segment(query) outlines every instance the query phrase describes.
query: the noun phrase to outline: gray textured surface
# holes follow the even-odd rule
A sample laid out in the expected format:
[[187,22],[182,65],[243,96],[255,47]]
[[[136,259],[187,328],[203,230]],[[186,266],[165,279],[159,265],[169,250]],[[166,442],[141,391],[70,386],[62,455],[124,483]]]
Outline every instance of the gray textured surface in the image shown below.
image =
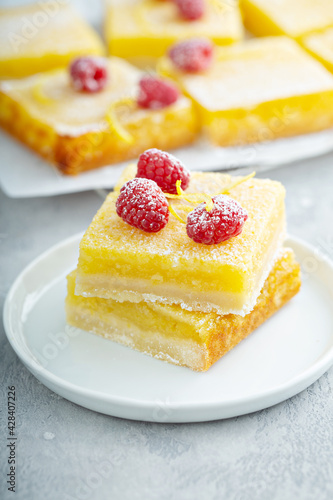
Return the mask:
[[[6,406],[6,386],[15,384],[17,395],[17,493],[7,493],[4,481],[7,452],[3,440],[1,448],[1,475],[0,497],[24,500],[109,499],[115,500],[140,499],[184,499],[273,500],[326,500],[333,498],[333,403],[332,396],[333,368],[301,394],[272,408],[249,415],[222,421],[185,425],[168,425],[127,421],[98,414],[75,405],[59,397],[40,384],[23,366],[9,345],[1,326],[0,341],[1,393],[1,410]],[[31,200],[12,200],[1,193],[0,205],[1,221],[1,273],[0,292],[2,302],[14,278],[33,258],[62,239],[86,228],[101,202],[96,193],[87,193]],[[267,176],[281,181],[286,185],[289,231],[314,245],[323,252],[333,257],[333,155],[288,166],[269,172]]]

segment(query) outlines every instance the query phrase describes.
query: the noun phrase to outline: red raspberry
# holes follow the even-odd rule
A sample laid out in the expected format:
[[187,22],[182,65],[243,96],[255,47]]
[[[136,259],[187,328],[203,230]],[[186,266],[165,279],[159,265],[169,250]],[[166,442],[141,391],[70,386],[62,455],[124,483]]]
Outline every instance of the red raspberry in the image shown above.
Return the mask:
[[154,181],[147,179],[135,178],[125,183],[121,190],[116,202],[116,212],[125,222],[137,228],[147,232],[157,232],[164,228],[168,222],[169,216],[168,203],[166,198],[161,190]]
[[171,47],[169,51],[169,56],[176,67],[183,71],[190,72],[199,72],[207,70],[211,64],[213,59],[213,44],[209,39],[203,38],[194,38],[180,42]]
[[200,204],[188,215],[186,228],[188,236],[197,243],[212,244],[217,244],[227,240],[240,234],[243,226],[248,217],[246,210],[242,208],[240,204],[235,200],[225,195],[218,195],[213,197],[214,207],[208,213],[205,203]]
[[181,162],[172,155],[160,150],[153,148],[146,151],[140,155],[138,163],[138,168],[136,177],[141,178],[153,179],[164,192],[173,194],[177,194],[176,183],[177,180],[181,180],[181,186],[184,191],[187,188],[190,180],[190,173]]
[[103,89],[107,83],[108,77],[106,63],[104,59],[99,57],[78,57],[70,64],[70,74],[75,91],[84,91],[92,93],[97,92]]
[[175,4],[176,3],[183,18],[187,20],[195,20],[199,19],[204,15],[205,9],[205,0],[175,0]]
[[137,101],[139,106],[144,108],[155,109],[160,109],[168,106],[176,102],[179,96],[179,92],[177,88],[171,83],[152,76],[144,76],[139,83],[139,93]]

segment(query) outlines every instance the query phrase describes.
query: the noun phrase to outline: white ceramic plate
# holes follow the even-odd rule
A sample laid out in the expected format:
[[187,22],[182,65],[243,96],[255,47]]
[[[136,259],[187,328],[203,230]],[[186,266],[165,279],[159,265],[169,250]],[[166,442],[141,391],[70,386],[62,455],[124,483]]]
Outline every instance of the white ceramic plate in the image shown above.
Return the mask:
[[286,243],[294,249],[305,271],[302,290],[294,299],[205,373],[195,373],[188,369],[167,364],[87,332],[66,327],[64,308],[66,289],[65,275],[76,266],[79,242],[82,235],[77,235],[52,248],[29,265],[16,280],[7,297],[4,312],[4,323],[8,339],[19,357],[31,372],[50,389],[71,401],[93,410],[115,416],[139,420],[163,422],[190,422],[220,419],[256,411],[278,403],[302,391],[320,377],[333,363],[333,264],[301,241],[291,238]]
[[[5,133],[0,132],[0,185],[7,195],[14,198],[27,197],[50,196],[94,189],[109,188],[113,187],[125,165],[124,163],[93,170],[73,177],[61,175],[56,169]],[[243,173],[251,168],[258,172],[267,170],[298,160],[317,156],[333,150],[333,130],[328,130],[320,133],[240,147],[228,148],[218,148],[202,143],[198,143],[192,146],[180,149],[174,152],[191,170],[230,170]]]

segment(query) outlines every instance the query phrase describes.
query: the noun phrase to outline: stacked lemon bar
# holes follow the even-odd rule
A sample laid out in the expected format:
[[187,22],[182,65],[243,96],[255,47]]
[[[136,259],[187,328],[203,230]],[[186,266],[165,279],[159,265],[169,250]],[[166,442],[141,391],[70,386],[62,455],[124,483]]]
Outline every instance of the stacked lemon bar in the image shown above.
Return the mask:
[[[126,169],[114,192],[109,194],[82,239],[77,269],[68,276],[68,295],[66,301],[67,319],[70,324],[133,348],[162,360],[188,367],[203,372],[262,323],[298,292],[300,285],[300,271],[292,250],[282,247],[285,235],[284,187],[279,183],[269,180],[232,178],[228,175],[213,173],[191,173],[189,181],[181,185],[178,174],[177,190],[163,183],[163,175],[175,179],[177,175],[170,174],[170,169],[181,164],[171,156],[156,150],[149,150],[141,155],[138,165]],[[206,200],[193,208],[193,203]],[[142,174],[142,164],[147,167]],[[184,221],[184,212],[189,213]]]

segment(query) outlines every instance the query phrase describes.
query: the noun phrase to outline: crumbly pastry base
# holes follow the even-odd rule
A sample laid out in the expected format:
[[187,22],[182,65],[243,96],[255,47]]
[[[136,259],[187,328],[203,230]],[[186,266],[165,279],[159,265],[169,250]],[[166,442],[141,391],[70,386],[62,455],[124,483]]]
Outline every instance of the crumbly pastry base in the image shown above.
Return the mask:
[[111,299],[85,298],[74,294],[75,282],[75,272],[68,277],[68,295],[66,301],[67,320],[70,325],[83,329],[130,347],[153,357],[175,364],[188,367],[197,371],[205,371],[213,364],[271,316],[296,294],[300,287],[300,268],[291,249],[282,249],[269,276],[266,281],[252,312],[245,316],[230,314],[222,316],[214,313],[192,312],[182,310],[178,305],[173,306],[142,302],[138,304],[128,303],[120,304]]

